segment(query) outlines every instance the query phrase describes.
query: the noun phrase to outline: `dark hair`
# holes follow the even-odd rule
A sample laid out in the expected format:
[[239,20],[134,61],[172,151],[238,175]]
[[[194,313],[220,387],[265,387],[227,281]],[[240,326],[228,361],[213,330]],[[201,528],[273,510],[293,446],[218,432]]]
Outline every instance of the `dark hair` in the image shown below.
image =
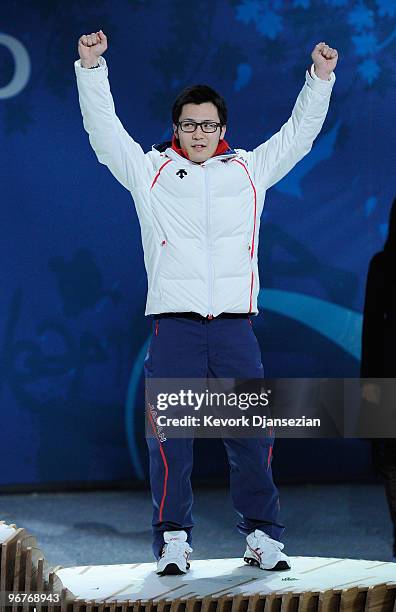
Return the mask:
[[191,103],[198,104],[209,102],[213,103],[216,107],[218,112],[220,122],[223,127],[227,122],[227,107],[225,101],[222,96],[217,93],[214,89],[206,85],[193,85],[181,91],[174,102],[172,109],[172,119],[174,124],[178,123],[182,110],[183,105]]

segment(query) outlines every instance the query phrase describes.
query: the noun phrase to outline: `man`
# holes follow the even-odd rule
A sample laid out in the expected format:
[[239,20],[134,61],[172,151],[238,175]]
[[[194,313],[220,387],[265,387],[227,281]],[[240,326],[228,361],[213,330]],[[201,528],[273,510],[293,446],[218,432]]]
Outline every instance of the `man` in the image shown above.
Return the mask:
[[[257,257],[260,218],[266,190],[277,182],[309,151],[324,122],[335,77],[338,52],[322,42],[316,45],[311,55],[313,62],[290,118],[278,133],[252,151],[231,148],[225,140],[227,111],[224,99],[208,86],[198,85],[185,89],[175,101],[172,112],[173,142],[156,145],[148,154],[129,136],[116,115],[108,81],[106,62],[102,56],[107,48],[107,39],[102,30],[79,38],[78,48],[80,59],[75,64],[80,104],[85,128],[97,157],[132,194],[140,223],[148,281],[148,294],[145,314],[153,317],[153,332],[145,364],[146,378],[263,378],[263,370],[259,345],[253,331],[250,315],[256,315],[259,284]],[[234,506],[241,518],[237,529],[246,536],[245,562],[267,570],[289,570],[290,562],[279,539],[285,527],[278,522],[279,508],[278,491],[273,482],[271,468],[273,436],[260,439],[223,439],[230,464],[230,487]],[[193,447],[192,439],[161,439],[148,437],[153,511],[154,554],[158,560],[158,574],[185,573],[189,569],[188,557],[191,551],[192,509],[191,475]]]

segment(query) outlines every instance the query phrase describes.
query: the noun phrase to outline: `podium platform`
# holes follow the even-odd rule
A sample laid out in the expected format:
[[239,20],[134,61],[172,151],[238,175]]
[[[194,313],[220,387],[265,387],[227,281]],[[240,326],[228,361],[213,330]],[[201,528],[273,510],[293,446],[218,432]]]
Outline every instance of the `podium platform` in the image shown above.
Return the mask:
[[[191,560],[191,570],[184,576],[157,576],[155,563],[65,567],[49,568],[34,538],[14,525],[0,524],[1,567],[0,574],[0,591],[58,593],[61,597],[61,604],[32,605],[17,608],[46,611],[85,612],[316,612],[361,612],[396,612],[396,564],[391,562],[316,557],[291,557],[292,569],[284,571],[265,571],[245,564],[242,559]],[[3,611],[18,610],[10,606]]]

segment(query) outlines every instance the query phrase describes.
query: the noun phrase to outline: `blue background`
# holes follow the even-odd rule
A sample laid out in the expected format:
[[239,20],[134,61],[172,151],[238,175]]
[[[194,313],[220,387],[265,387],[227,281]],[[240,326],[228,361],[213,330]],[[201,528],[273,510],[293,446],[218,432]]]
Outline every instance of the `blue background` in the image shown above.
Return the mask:
[[[183,86],[204,81],[219,90],[229,103],[228,141],[232,147],[252,148],[275,133],[288,118],[304,79],[314,45],[323,40],[339,51],[337,78],[326,122],[310,154],[267,194],[260,236],[261,313],[254,323],[262,347],[265,372],[271,376],[356,376],[359,370],[361,315],[368,261],[385,241],[390,204],[394,196],[396,13],[395,0],[295,0],[137,1],[3,1],[0,36],[1,224],[1,349],[0,394],[2,438],[0,449],[0,486],[143,481],[146,469],[146,451],[143,430],[142,366],[151,324],[144,317],[146,282],[138,223],[131,196],[97,161],[82,125],[73,68],[79,35],[102,29],[108,36],[109,48],[105,55],[117,113],[127,130],[146,149],[170,136],[170,107],[175,96]],[[361,479],[370,474],[369,446],[363,441],[277,441],[274,470],[279,480],[312,480]],[[225,473],[224,452],[217,442],[202,440],[197,443],[195,474],[206,478]]]

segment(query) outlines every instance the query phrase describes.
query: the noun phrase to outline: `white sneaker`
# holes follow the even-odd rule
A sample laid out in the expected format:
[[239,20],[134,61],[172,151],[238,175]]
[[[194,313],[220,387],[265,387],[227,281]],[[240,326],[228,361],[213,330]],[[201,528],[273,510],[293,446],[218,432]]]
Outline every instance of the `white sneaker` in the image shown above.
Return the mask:
[[282,552],[284,544],[276,540],[270,538],[267,534],[260,530],[256,529],[253,533],[249,534],[246,539],[247,545],[244,557],[244,561],[250,565],[255,565],[264,570],[283,570],[290,569],[291,566],[289,558]]
[[162,550],[161,555],[157,563],[157,574],[165,575],[174,574],[185,574],[190,567],[188,560],[188,556],[193,550],[187,542],[187,533],[184,531],[165,531],[163,535],[165,543]]

